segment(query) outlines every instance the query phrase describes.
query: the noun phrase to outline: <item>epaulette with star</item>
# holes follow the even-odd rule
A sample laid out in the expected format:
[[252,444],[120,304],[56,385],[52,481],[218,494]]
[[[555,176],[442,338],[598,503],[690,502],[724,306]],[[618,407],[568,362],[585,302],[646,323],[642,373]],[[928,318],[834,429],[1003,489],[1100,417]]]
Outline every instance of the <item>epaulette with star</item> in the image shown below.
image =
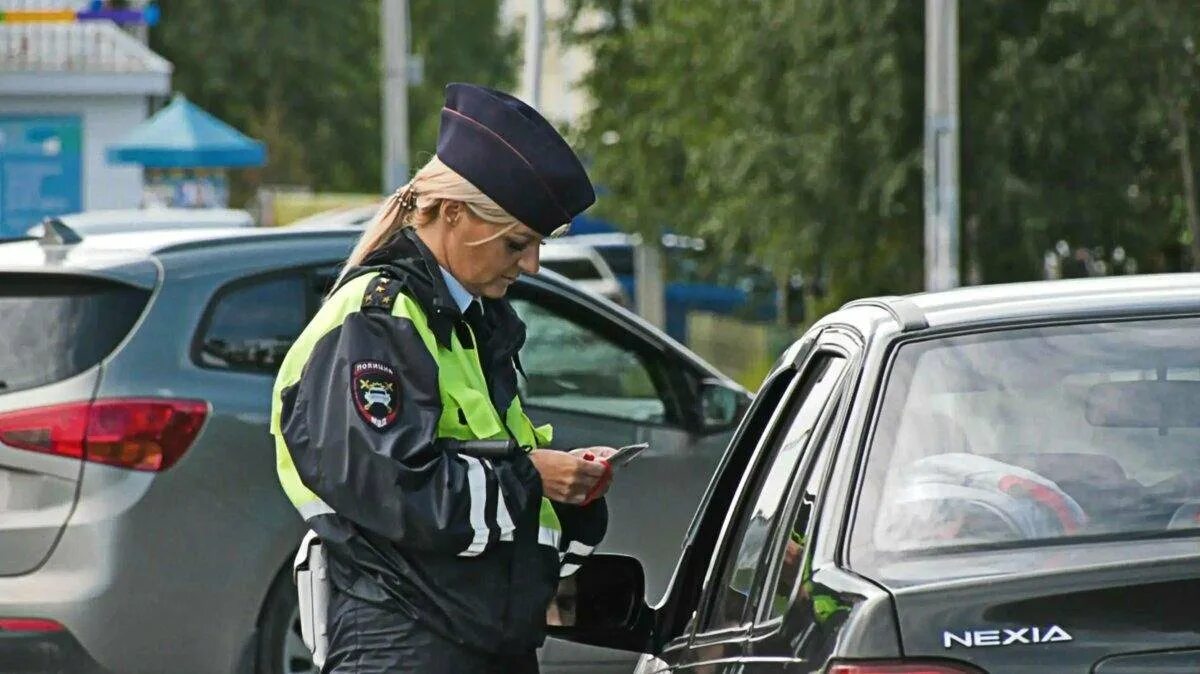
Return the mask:
[[390,313],[398,296],[402,289],[402,284],[392,277],[381,274],[374,279],[368,286],[363,298],[361,306],[362,310],[371,309],[380,309]]

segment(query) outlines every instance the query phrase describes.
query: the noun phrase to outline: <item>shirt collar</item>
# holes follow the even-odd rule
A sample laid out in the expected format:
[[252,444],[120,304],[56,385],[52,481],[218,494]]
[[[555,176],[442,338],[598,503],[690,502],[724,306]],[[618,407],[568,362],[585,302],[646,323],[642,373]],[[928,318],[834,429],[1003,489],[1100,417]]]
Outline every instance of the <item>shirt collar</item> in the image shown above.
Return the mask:
[[474,296],[449,272],[443,267],[439,265],[439,269],[444,279],[446,286],[460,313],[465,313],[470,304],[478,298]]

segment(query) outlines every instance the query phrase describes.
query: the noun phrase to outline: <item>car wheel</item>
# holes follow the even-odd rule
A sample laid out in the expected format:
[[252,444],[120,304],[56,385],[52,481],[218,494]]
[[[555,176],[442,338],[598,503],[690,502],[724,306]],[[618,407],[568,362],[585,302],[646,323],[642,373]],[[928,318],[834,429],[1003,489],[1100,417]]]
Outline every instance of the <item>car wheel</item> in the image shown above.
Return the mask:
[[260,615],[257,674],[317,674],[318,670],[313,663],[311,653],[302,640],[296,589],[288,572],[288,568],[276,578],[269,592]]

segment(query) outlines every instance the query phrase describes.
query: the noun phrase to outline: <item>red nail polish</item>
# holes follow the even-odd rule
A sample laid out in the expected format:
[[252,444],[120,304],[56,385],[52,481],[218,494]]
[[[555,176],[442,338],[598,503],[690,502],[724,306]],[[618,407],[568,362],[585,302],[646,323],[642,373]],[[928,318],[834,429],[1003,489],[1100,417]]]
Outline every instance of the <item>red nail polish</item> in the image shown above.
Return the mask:
[[590,452],[586,452],[583,456],[584,460],[589,461],[593,461],[596,457]]

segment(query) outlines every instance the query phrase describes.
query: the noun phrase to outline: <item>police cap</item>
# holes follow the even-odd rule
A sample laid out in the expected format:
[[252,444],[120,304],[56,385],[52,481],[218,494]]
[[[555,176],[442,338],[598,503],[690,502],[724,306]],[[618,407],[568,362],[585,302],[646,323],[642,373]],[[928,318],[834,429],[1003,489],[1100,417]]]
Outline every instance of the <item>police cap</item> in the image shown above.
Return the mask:
[[557,131],[535,110],[515,97],[496,90],[469,84],[453,83],[446,86],[446,100],[442,110],[437,153],[442,162],[470,182],[510,214],[545,237],[560,233],[564,225],[595,202],[595,195],[592,185],[579,159]]

